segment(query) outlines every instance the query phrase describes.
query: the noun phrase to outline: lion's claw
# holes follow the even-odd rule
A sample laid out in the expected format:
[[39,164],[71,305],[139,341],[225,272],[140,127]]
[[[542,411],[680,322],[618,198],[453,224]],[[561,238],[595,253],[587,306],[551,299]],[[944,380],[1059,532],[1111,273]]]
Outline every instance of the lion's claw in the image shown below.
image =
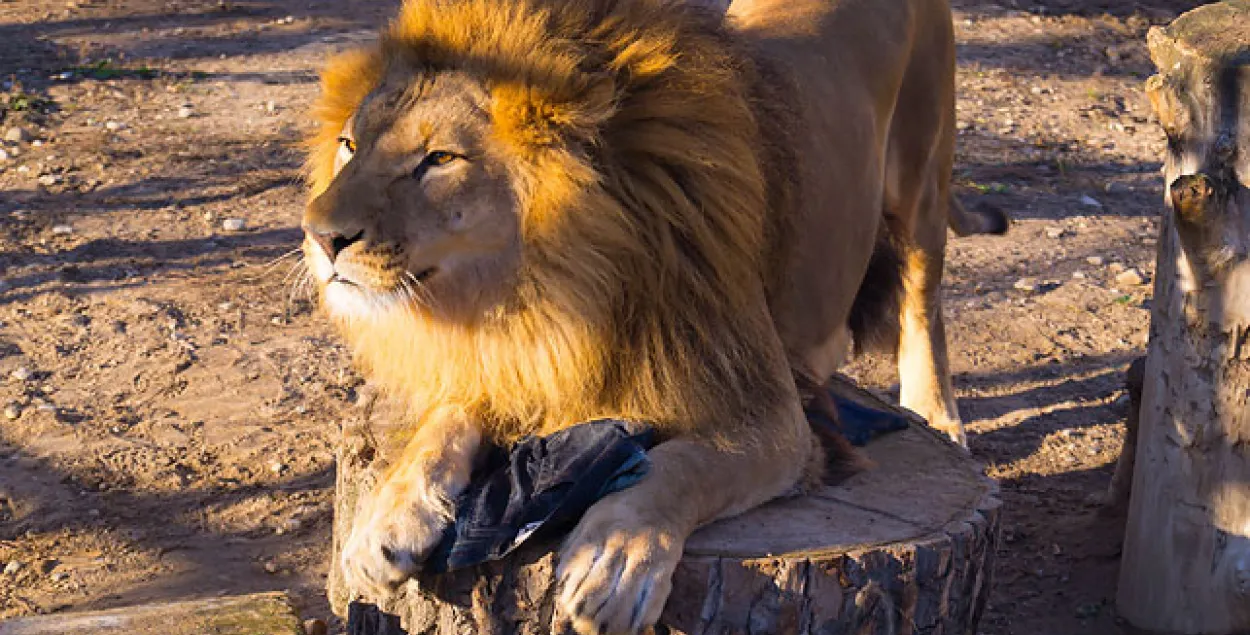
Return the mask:
[[681,546],[658,527],[633,519],[626,520],[610,513],[596,514],[593,507],[569,540],[561,554],[557,575],[561,588],[556,607],[562,618],[580,635],[634,635],[655,624],[671,590],[671,577],[681,556]]

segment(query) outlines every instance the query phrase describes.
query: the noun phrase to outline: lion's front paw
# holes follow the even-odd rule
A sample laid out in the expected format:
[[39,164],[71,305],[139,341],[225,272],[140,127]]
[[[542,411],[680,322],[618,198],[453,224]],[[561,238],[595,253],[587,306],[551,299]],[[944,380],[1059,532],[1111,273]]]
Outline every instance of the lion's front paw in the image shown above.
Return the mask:
[[657,623],[671,589],[671,577],[680,559],[684,537],[664,530],[659,524],[645,521],[631,514],[621,514],[595,506],[589,511],[562,550],[557,578],[561,586],[557,607],[561,620],[581,635],[634,635]]
[[417,492],[417,488],[383,486],[370,505],[368,512],[358,518],[341,553],[341,564],[349,588],[363,590],[377,598],[393,592],[396,587],[417,573],[429,553],[440,540],[451,520],[450,509],[440,497]]

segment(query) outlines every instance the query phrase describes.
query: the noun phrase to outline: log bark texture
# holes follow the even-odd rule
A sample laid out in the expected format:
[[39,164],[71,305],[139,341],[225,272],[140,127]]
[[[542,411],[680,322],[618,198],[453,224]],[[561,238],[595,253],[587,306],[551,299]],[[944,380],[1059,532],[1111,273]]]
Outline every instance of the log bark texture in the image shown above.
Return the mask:
[[15,619],[0,623],[0,635],[302,635],[306,634],[301,622],[285,593],[272,592],[249,595],[176,602],[157,603],[99,611],[61,614]]
[[1234,0],[1202,6],[1149,33],[1148,44],[1159,73],[1147,81],[1147,92],[1168,138],[1165,172],[1167,212],[1161,227],[1150,336],[1144,379],[1135,467],[1117,599],[1119,613],[1138,629],[1162,633],[1225,634],[1250,632],[1250,336],[1250,129],[1250,0]]
[[[778,501],[701,529],[689,541],[657,633],[873,634],[973,634],[988,596],[1000,520],[996,486],[967,454],[909,413],[915,425],[872,442],[865,451],[876,467],[805,497]],[[551,633],[557,544],[529,544],[501,562],[409,582],[392,598],[371,598],[345,586],[336,560],[361,494],[369,491],[383,463],[373,424],[385,425],[385,407],[345,428],[338,466],[334,557],[328,591],[335,612],[348,618],[350,635],[498,635]],[[890,407],[848,383],[839,384],[839,390],[879,407]]]

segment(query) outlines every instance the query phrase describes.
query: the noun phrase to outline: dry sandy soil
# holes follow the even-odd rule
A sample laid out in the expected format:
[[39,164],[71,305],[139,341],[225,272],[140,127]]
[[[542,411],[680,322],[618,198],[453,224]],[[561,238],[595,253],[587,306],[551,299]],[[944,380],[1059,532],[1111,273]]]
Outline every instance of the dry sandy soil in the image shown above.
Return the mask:
[[[336,423],[351,415],[362,380],[348,368],[347,356],[288,272],[302,200],[297,139],[307,129],[303,113],[316,91],[315,70],[327,53],[373,34],[393,3],[308,0],[0,0],[0,131],[21,126],[31,137],[0,148],[0,374],[0,617],[114,606],[161,598],[288,588],[306,615],[330,619],[321,591],[326,571]],[[958,185],[966,202],[988,201],[1013,213],[1010,235],[952,240],[947,268],[946,306],[957,386],[974,453],[1002,485],[1006,516],[995,591],[981,631],[992,635],[1108,634],[1119,630],[1112,601],[1123,519],[1100,512],[1092,497],[1105,488],[1124,433],[1123,369],[1144,348],[1159,206],[1162,139],[1141,90],[1151,69],[1144,46],[1145,31],[1195,4],[1170,0],[958,0],[954,15],[960,45]],[[853,370],[866,384],[889,390],[894,378],[887,362],[863,359]],[[1120,269],[1137,269],[1145,285],[1119,275]],[[238,219],[244,228],[228,232],[223,222]]]

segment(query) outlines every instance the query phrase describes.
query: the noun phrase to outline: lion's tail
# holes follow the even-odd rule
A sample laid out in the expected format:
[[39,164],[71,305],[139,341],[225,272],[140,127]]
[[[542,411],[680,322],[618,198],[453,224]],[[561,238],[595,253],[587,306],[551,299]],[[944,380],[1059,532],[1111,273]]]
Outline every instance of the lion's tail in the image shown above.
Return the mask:
[[957,236],[966,236],[974,234],[991,234],[1000,235],[1006,233],[1010,224],[1009,216],[1002,210],[997,207],[984,202],[979,202],[971,209],[964,207],[957,197],[952,194],[949,201],[948,224]]

